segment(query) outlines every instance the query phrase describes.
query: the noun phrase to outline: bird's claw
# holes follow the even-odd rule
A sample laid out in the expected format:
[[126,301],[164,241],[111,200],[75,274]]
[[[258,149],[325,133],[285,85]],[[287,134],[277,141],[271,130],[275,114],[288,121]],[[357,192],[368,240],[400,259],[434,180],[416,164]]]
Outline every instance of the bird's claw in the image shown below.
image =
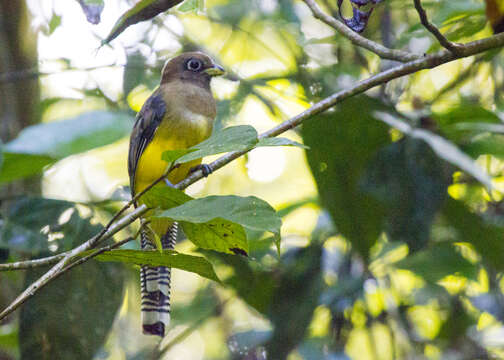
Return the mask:
[[198,170],[201,170],[203,174],[204,177],[208,177],[213,171],[209,165],[207,164],[200,164],[190,169],[190,173],[192,173]]

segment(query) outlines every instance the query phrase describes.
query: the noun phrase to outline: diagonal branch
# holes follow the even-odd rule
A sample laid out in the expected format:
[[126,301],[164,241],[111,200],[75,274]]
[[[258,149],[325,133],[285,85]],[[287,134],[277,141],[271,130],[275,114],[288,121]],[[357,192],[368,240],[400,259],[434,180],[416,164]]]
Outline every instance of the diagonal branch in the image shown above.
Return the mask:
[[428,20],[426,12],[421,4],[421,0],[414,0],[414,4],[416,9],[418,13],[422,24],[427,30],[433,34],[442,46],[450,51],[455,54],[459,54],[462,49],[463,45],[451,42],[442,34],[436,26],[435,26]]
[[[259,139],[274,137],[299,125],[303,122],[323,112],[348,98],[364,92],[374,87],[395,79],[426,69],[431,69],[454,60],[473,55],[504,46],[504,33],[496,35],[462,45],[460,51],[456,54],[447,50],[443,50],[416,60],[401,64],[365,79],[346,89],[336,93],[315,104],[310,108],[260,135]],[[54,279],[68,264],[72,258],[94,247],[98,241],[107,239],[143,215],[149,210],[145,205],[141,205],[133,211],[117,221],[106,230],[100,238],[99,234],[72,250],[50,270],[31,285],[8,306],[0,315],[0,320],[10,314],[36,293],[41,288]],[[209,164],[210,168],[214,171],[222,167],[251,150],[237,151],[226,154]],[[179,189],[184,189],[204,177],[202,170],[198,170],[174,186]]]
[[333,17],[324,13],[316,3],[315,0],[303,0],[311,10],[314,16],[315,17],[336,30],[336,31],[356,45],[364,48],[378,55],[380,58],[393,60],[401,62],[407,62],[422,58],[421,56],[401,50],[391,49],[368,39],[358,34],[349,28],[340,21]]

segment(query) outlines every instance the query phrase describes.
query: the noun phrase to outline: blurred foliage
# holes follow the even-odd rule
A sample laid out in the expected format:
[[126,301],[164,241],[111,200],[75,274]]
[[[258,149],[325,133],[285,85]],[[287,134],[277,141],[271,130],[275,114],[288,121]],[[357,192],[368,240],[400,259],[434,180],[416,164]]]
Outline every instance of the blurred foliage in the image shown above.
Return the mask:
[[[19,313],[0,322],[0,359],[8,359],[390,359],[475,359],[504,358],[503,234],[504,126],[501,119],[504,106],[504,58],[496,50],[399,79],[347,100],[277,138],[258,140],[258,135],[322,99],[378,71],[389,69],[392,64],[354,45],[314,18],[303,1],[283,0],[141,0],[80,0],[72,2],[28,2],[33,29],[39,29],[38,68],[7,67],[0,55],[0,83],[2,123],[0,154],[0,260],[10,263],[64,252],[94,236],[128,198],[126,162],[129,133],[136,113],[159,82],[159,74],[166,59],[184,51],[208,51],[229,73],[211,83],[219,111],[212,137],[188,151],[167,151],[159,161],[182,162],[206,155],[207,163],[223,152],[254,149],[188,189],[187,194],[159,184],[144,196],[153,216],[181,221],[185,234],[179,237],[176,252],[140,252],[135,241],[67,272],[28,301]],[[362,35],[387,46],[422,54],[441,49],[428,31],[421,26],[412,1],[319,0],[324,11],[363,29]],[[422,1],[431,21],[452,41],[467,42],[500,32],[502,1],[459,0],[427,1]],[[160,342],[140,334],[138,264],[166,264],[185,271],[174,270],[172,324],[167,337]],[[0,278],[0,306],[4,308],[46,269],[4,272]],[[0,29],[0,43],[26,44],[32,35]],[[37,78],[41,96],[28,101],[11,86],[22,87]],[[114,242],[137,234],[137,223],[116,234]]]

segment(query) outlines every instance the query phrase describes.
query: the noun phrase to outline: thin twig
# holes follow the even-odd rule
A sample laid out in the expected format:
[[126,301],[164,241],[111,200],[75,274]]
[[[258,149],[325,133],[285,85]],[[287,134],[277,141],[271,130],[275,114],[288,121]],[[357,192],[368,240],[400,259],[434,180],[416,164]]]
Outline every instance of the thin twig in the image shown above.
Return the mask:
[[315,0],[303,0],[311,10],[315,18],[320,20],[336,30],[336,31],[356,45],[364,48],[376,54],[381,58],[403,62],[414,61],[412,60],[420,59],[422,56],[400,50],[391,49],[368,39],[356,33],[340,21],[333,17],[324,13],[316,3]]
[[[304,121],[332,107],[345,99],[363,92],[394,79],[426,69],[430,69],[457,59],[470,56],[496,48],[504,46],[504,32],[490,37],[464,44],[459,54],[455,54],[447,50],[442,50],[438,52],[410,62],[393,67],[361,81],[347,89],[336,93],[315,104],[310,108],[260,135],[260,139],[276,136],[299,125]],[[15,310],[42,287],[51,281],[53,277],[65,267],[70,259],[95,246],[99,235],[97,235],[71,251],[49,271],[31,285],[6,308],[0,315],[0,320]],[[114,224],[101,236],[102,240],[110,238],[117,232],[145,214],[149,209],[143,204],[127,215],[120,219]],[[237,151],[226,154],[208,165],[214,172],[252,149],[244,151]],[[187,178],[175,185],[176,189],[184,189],[204,177],[202,170],[198,170],[190,174]]]
[[447,49],[453,53],[458,55],[463,45],[451,42],[442,34],[436,26],[435,26],[428,20],[426,12],[422,6],[420,0],[414,0],[414,4],[416,9],[418,13],[422,24],[428,31],[432,33],[443,47]]

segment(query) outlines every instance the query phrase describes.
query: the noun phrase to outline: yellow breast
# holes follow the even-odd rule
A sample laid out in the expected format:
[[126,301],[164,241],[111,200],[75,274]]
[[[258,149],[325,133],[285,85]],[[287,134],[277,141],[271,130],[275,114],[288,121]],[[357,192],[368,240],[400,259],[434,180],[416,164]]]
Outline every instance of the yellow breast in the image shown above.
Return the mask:
[[[172,84],[166,89],[160,88],[166,104],[166,112],[150,143],[146,147],[139,160],[135,174],[135,192],[138,193],[165,173],[170,165],[161,159],[162,153],[167,150],[186,149],[208,138],[211,134],[215,115],[215,104],[210,92],[200,93],[201,89],[193,86]],[[168,180],[175,185],[186,177],[190,169],[201,163],[201,158],[182,165],[170,173]]]

